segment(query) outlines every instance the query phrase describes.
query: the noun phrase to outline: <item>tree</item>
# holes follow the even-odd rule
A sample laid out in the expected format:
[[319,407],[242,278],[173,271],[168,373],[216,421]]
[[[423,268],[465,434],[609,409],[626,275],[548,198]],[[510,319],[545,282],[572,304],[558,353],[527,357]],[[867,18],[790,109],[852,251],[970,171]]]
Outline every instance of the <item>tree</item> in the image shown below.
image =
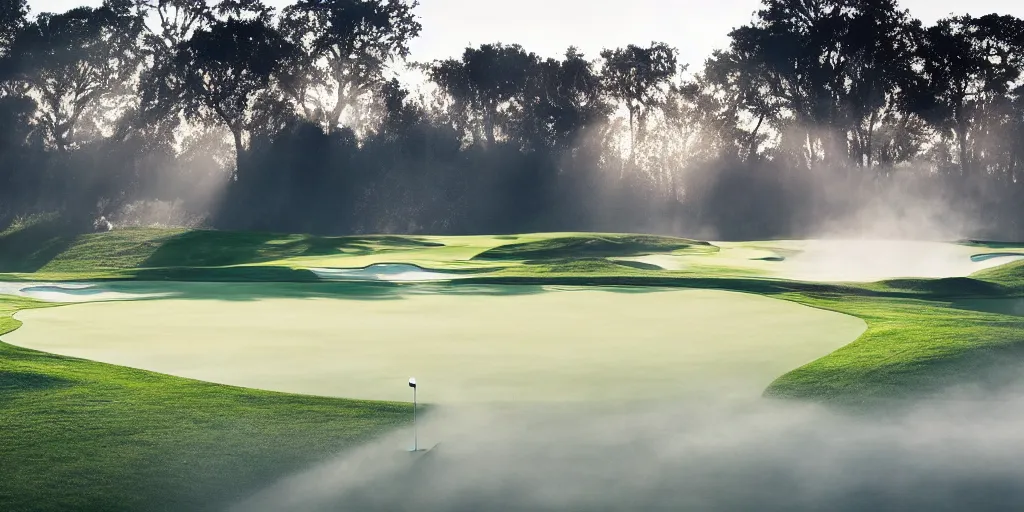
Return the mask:
[[16,63],[11,53],[13,45],[18,35],[26,24],[29,10],[26,0],[0,0],[0,97],[22,95],[15,81]]
[[633,45],[613,50],[606,49],[601,53],[604,63],[602,70],[602,79],[605,90],[610,97],[624,104],[628,112],[631,144],[631,154],[635,151],[636,143],[642,141],[646,131],[646,121],[652,109],[663,103],[667,85],[677,71],[677,63],[676,50],[663,43],[653,43],[646,48]]
[[496,43],[482,45],[478,48],[467,48],[460,60],[452,59],[436,62],[429,71],[430,79],[453,100],[453,105],[462,115],[473,116],[480,122],[471,127],[474,142],[479,142],[480,130],[487,145],[492,146],[497,142],[497,128],[501,121],[502,113],[508,111],[514,101],[521,103],[539,64],[539,59],[534,53],[527,53],[520,45],[506,45]]
[[22,31],[15,40],[11,52],[15,79],[28,86],[29,92],[39,99],[38,121],[51,144],[62,151],[74,144],[85,113],[108,98],[129,93],[142,58],[138,42],[142,26],[142,18],[132,13],[128,0],[109,0],[97,9],[82,7],[61,14],[42,14]]
[[169,121],[172,127],[177,124],[178,114],[183,106],[184,87],[181,76],[176,73],[176,57],[178,49],[192,37],[195,31],[208,28],[217,18],[213,7],[204,0],[138,0],[137,7],[140,16],[155,15],[160,24],[154,29],[148,26],[143,36],[143,44],[151,61],[148,67],[143,71],[140,83],[141,114],[144,121],[150,123]]
[[27,0],[0,0],[0,58],[6,57],[16,37],[27,22],[28,11]]
[[845,116],[849,121],[852,142],[850,152],[857,165],[872,167],[878,159],[876,153],[876,131],[886,121],[890,132],[899,127],[908,128],[907,111],[910,97],[917,85],[918,76],[914,71],[916,46],[921,30],[921,22],[911,19],[908,12],[897,10],[896,0],[866,0],[857,4],[848,21],[848,36],[843,40],[844,51],[849,57],[843,85],[840,90]]
[[284,64],[280,85],[283,92],[301,108],[306,118],[323,126],[326,131],[340,129],[344,112],[366,94],[384,84],[384,67],[397,59],[404,59],[409,53],[408,42],[419,34],[421,27],[412,12],[418,3],[406,0],[301,0],[283,10],[279,25],[280,32],[296,50]]
[[767,125],[779,132],[790,132],[786,139],[795,140],[795,132],[802,132],[799,151],[806,167],[825,160],[838,163],[847,158],[861,166],[873,166],[878,160],[874,146],[875,134],[883,120],[903,126],[910,94],[916,86],[915,53],[921,24],[897,8],[896,0],[824,0],[816,2],[797,0],[764,0],[764,7],[758,11],[755,22],[732,30],[729,50],[715,53],[706,68],[706,77],[727,92],[741,111],[748,112],[756,124],[749,137],[750,154],[762,126]]
[[1024,21],[1011,16],[993,15],[976,18],[965,16],[943,19],[927,29],[921,50],[927,86],[917,100],[916,107],[929,122],[942,133],[951,133],[954,137],[960,170],[965,175],[970,173],[978,156],[971,148],[975,142],[976,128],[988,120],[991,106],[1000,101],[1021,76],[1024,56]]
[[525,96],[525,104],[522,108],[519,138],[528,146],[527,140],[534,139],[540,147],[561,150],[568,150],[583,131],[605,121],[611,110],[602,93],[601,79],[592,62],[588,61],[576,48],[569,48],[563,59],[547,59],[540,63],[533,75],[529,92]]
[[215,121],[229,129],[233,137],[236,153],[236,172],[241,175],[241,160],[245,150],[244,139],[250,125],[253,101],[270,86],[271,78],[293,49],[264,18],[244,19],[231,17],[224,21],[216,21],[209,28],[197,30],[190,39],[179,46],[175,59],[176,75],[182,78],[185,112],[188,118],[199,121]]

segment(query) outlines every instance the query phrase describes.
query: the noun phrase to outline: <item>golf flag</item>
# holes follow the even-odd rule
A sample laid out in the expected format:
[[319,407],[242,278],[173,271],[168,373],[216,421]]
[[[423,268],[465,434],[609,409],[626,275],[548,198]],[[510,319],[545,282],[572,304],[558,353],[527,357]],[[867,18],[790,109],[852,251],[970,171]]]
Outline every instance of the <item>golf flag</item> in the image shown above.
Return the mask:
[[416,379],[414,378],[410,378],[409,381],[409,386],[413,388],[416,388]]

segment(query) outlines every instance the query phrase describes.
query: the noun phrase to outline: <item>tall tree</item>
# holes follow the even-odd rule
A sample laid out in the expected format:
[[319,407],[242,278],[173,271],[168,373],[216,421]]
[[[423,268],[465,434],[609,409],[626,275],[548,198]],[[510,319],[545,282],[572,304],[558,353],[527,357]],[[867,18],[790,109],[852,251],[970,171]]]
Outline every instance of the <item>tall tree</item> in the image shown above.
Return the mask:
[[361,97],[385,84],[384,71],[387,65],[408,56],[408,42],[419,34],[421,26],[412,12],[418,3],[408,0],[300,0],[284,9],[279,24],[280,33],[297,49],[283,65],[281,88],[303,112],[306,118],[321,125],[327,132],[340,129],[346,109],[355,105]]
[[918,77],[913,66],[918,64],[915,54],[921,28],[920,22],[911,18],[908,11],[898,10],[896,0],[864,0],[856,5],[848,20],[849,30],[842,44],[849,60],[843,83],[839,91],[848,122],[851,142],[850,153],[856,164],[871,167],[878,161],[875,144],[879,127],[888,122],[890,131],[899,127],[906,128],[908,100],[917,86]]
[[216,20],[215,5],[208,4],[205,0],[137,0],[137,8],[140,16],[154,16],[158,21],[156,27],[148,25],[143,37],[144,45],[151,62],[143,72],[140,82],[141,115],[146,123],[167,122],[172,127],[177,124],[179,110],[184,107],[183,101],[184,87],[180,75],[176,73],[176,57],[178,49],[191,38],[196,30],[206,29]]
[[51,144],[61,150],[67,149],[76,142],[76,131],[82,126],[83,115],[106,99],[129,93],[140,65],[142,56],[138,43],[143,21],[132,10],[127,0],[108,0],[99,8],[80,7],[62,14],[43,13],[25,28],[14,41],[11,52],[15,76],[39,100],[38,121]]
[[588,60],[575,48],[569,48],[563,59],[547,59],[540,63],[532,77],[530,89],[526,95],[520,118],[519,137],[526,146],[531,145],[527,141],[531,139],[542,148],[568,150],[583,131],[605,121],[611,110],[603,95],[600,76],[595,69],[594,63]]
[[993,15],[978,18],[963,16],[944,19],[928,29],[921,49],[928,86],[917,105],[927,120],[941,132],[952,134],[955,141],[958,164],[962,174],[969,174],[974,166],[977,156],[972,148],[976,140],[976,128],[987,120],[988,108],[1005,96],[1021,76],[1024,64],[1024,20],[1009,16]]
[[18,34],[26,23],[29,10],[26,0],[0,0],[0,58],[5,57],[9,52],[10,48]]
[[452,99],[454,106],[465,115],[471,115],[480,121],[472,127],[473,140],[479,142],[480,133],[487,144],[493,146],[497,140],[497,128],[502,121],[502,115],[517,103],[521,106],[526,92],[539,64],[539,59],[534,53],[527,53],[520,45],[506,45],[497,43],[482,45],[478,48],[467,48],[460,60],[450,59],[435,63],[429,71],[430,79]]
[[652,110],[663,103],[671,78],[677,74],[677,61],[676,50],[663,43],[653,43],[648,47],[630,45],[625,48],[603,50],[601,55],[604,60],[602,71],[602,78],[606,92],[612,98],[624,104],[628,112],[631,144],[631,154],[635,152],[636,142],[641,142],[646,133],[646,121]]
[[737,102],[757,123],[750,138],[752,144],[764,121],[778,131],[789,131],[789,141],[797,131],[802,132],[801,156],[807,166],[826,159],[836,164],[848,157],[858,165],[872,166],[877,159],[874,153],[875,132],[884,119],[891,120],[907,108],[907,94],[915,88],[914,56],[921,24],[898,8],[895,0],[765,0],[753,23],[737,28],[730,33],[731,43],[728,51],[716,53],[707,66],[707,78],[731,91]]
[[245,149],[245,138],[250,126],[253,103],[261,93],[270,87],[272,76],[291,52],[291,47],[263,16],[243,20],[233,16],[224,21],[216,21],[209,28],[197,30],[190,39],[179,46],[175,59],[176,71],[183,84],[185,112],[186,116],[197,121],[213,121],[226,127],[232,134],[236,152],[236,171],[241,175],[241,162]]
[[20,92],[15,81],[15,63],[11,55],[11,50],[16,38],[26,24],[29,11],[26,0],[0,0],[0,96],[9,96],[18,95]]

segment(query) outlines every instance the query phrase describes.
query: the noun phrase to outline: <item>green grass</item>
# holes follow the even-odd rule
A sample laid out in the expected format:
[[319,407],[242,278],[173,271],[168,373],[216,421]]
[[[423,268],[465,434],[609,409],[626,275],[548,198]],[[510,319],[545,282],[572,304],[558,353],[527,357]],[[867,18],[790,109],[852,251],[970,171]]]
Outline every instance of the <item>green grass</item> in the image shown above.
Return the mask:
[[[389,429],[405,424],[412,412],[407,404],[345,400],[291,395],[222,386],[22,349],[0,343],[0,468],[0,508],[5,511],[130,510],[216,510],[264,486],[279,477],[326,458]],[[0,296],[0,334],[19,327],[10,314],[19,309],[45,306],[37,302]]]
[[1000,368],[1018,366],[1024,353],[1024,318],[956,309],[945,303],[922,300],[847,296],[825,298],[794,294],[783,297],[799,303],[856,316],[868,322],[868,330],[857,340],[824,357],[779,377],[765,392],[770,396],[850,403],[875,403],[933,393],[955,385],[998,385],[992,380]]
[[[4,338],[13,345],[222,383],[300,393],[386,400],[406,400],[408,388],[396,385],[408,371],[428,382],[428,400],[445,404],[479,401],[523,402],[649,400],[730,387],[754,397],[778,375],[851,342],[864,330],[864,321],[751,294],[644,287],[567,289],[535,286],[381,286],[377,294],[349,294],[340,282],[335,300],[309,300],[307,296],[287,297],[300,287],[272,285],[175,285],[175,295],[158,300],[98,303],[25,312],[26,327]],[[288,320],[286,342],[280,339],[282,317]],[[95,330],[92,325],[117,327]]]
[[1012,288],[994,279],[967,278],[900,280],[860,284],[813,283],[742,277],[695,277],[683,275],[648,275],[636,270],[634,275],[599,271],[594,273],[554,273],[549,277],[539,275],[514,277],[490,276],[455,282],[460,285],[481,284],[551,284],[593,286],[660,286],[726,290],[760,294],[858,317],[868,322],[868,330],[854,342],[809,364],[780,376],[766,391],[766,395],[823,402],[850,403],[872,403],[918,397],[935,393],[955,384],[975,384],[997,366],[1016,363],[1024,352],[1024,318],[968,310],[955,307],[957,300],[977,298],[992,300],[1017,296]]
[[[793,244],[762,242],[722,245],[723,250],[705,243],[667,237],[564,233],[509,236],[447,237],[338,237],[128,228],[107,233],[81,234],[56,218],[43,216],[0,233],[0,280],[286,281],[286,296],[335,292],[339,284],[301,284],[317,280],[308,266],[363,267],[374,263],[403,262],[438,269],[486,269],[490,273],[454,282],[453,286],[546,284],[702,288],[756,293],[855,316],[866,321],[869,329],[857,340],[821,358],[779,376],[764,393],[769,396],[839,403],[873,403],[919,397],[955,384],[983,381],[1024,357],[1024,318],[958,308],[974,299],[994,300],[1024,296],[1024,261],[977,272],[969,278],[902,279],[860,284],[807,283],[763,278],[771,259],[799,253]],[[277,478],[404,423],[408,405],[296,396],[221,386],[0,345],[0,510],[197,510],[217,508]],[[18,327],[13,311],[49,305],[23,299],[0,297],[0,334]],[[686,264],[679,270],[661,270],[650,264],[609,259],[647,254],[670,254]],[[395,288],[344,286],[372,298],[390,298]],[[962,244],[996,251],[1024,247],[1019,243],[967,241]],[[258,298],[239,291],[239,300]]]
[[1024,260],[1013,262],[976,273],[972,277],[982,281],[999,285],[1008,289],[1014,294],[1024,295]]
[[709,252],[716,249],[706,242],[670,237],[644,235],[581,234],[561,237],[501,245],[478,254],[474,259],[495,260],[530,260],[599,257],[632,256],[696,248]]
[[[443,243],[415,237],[391,236],[327,237],[304,235],[153,228],[128,228],[99,233],[80,233],[57,217],[43,216],[0,232],[0,271],[12,275],[34,273],[33,278],[142,279],[161,278],[157,269],[163,269],[167,279],[178,279],[189,272],[183,269],[249,266],[275,266],[288,269],[286,264],[266,265],[261,264],[313,257],[378,255],[406,251],[443,247]],[[247,278],[262,281],[263,275],[254,272]]]

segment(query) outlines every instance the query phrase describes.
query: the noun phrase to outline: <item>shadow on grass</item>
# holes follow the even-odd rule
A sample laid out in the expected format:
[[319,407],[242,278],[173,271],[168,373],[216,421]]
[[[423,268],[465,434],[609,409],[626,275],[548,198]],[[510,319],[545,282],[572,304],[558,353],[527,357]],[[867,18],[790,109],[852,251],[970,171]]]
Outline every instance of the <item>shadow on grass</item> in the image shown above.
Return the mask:
[[42,218],[19,228],[0,234],[0,271],[9,272],[35,272],[41,268],[70,247],[78,235],[82,234],[83,230],[55,216]]
[[950,306],[957,309],[1013,316],[1019,316],[1024,317],[1024,297],[1015,297],[1011,298],[975,299],[960,300],[952,302]]
[[480,260],[544,260],[548,259],[627,256],[667,252],[696,247],[711,249],[711,245],[706,242],[678,238],[648,235],[582,235],[554,238],[528,242],[503,245],[484,251],[472,258]]
[[446,283],[333,282],[305,283],[174,283],[118,282],[99,285],[102,289],[131,294],[166,294],[160,297],[145,298],[141,300],[182,299],[236,301],[247,301],[285,298],[306,299],[327,298],[347,300],[400,300],[411,296],[441,294],[467,296],[511,296],[543,294],[552,291],[541,285],[500,286],[486,285],[456,286]]
[[391,250],[405,250],[421,248],[441,247],[445,244],[401,236],[327,237],[304,235],[289,235],[269,233],[205,231],[190,231],[169,238],[143,263],[142,267],[186,267],[203,266],[214,267],[263,262],[293,257],[336,255],[340,254],[361,255]]
[[823,283],[780,280],[764,278],[653,276],[561,276],[557,277],[488,277],[470,278],[452,283],[456,285],[479,284],[508,285],[515,284],[590,286],[661,287],[713,289],[770,295],[798,293],[811,297],[824,298],[837,298],[848,296],[903,298],[925,300],[948,300],[954,298],[992,298],[1003,297],[1010,293],[1007,289],[995,283],[968,278],[930,279],[910,279],[869,283]]
[[[181,274],[154,274],[168,279],[153,278],[153,272],[140,272],[135,280],[116,280],[97,282],[85,288],[46,291],[63,291],[71,295],[90,295],[108,291],[130,294],[165,294],[161,298],[171,298],[240,301],[274,298],[333,298],[355,300],[392,300],[420,294],[440,294],[478,296],[526,295],[557,291],[561,287],[598,287],[605,291],[620,293],[641,293],[683,288],[690,289],[711,289],[768,295],[799,294],[812,298],[835,299],[851,296],[951,301],[975,299],[999,299],[1009,297],[1009,292],[998,284],[966,278],[903,280],[858,284],[837,284],[734,277],[709,278],[670,276],[559,276],[517,277],[481,276],[436,283],[404,283],[369,281],[318,281],[311,272],[273,267],[236,267],[237,279],[210,279],[209,271],[226,271],[230,269],[189,269],[195,279],[183,279]],[[279,281],[253,279],[250,272],[268,271],[273,273],[282,270],[287,271]],[[308,273],[314,279],[288,279],[292,274],[305,278]]]
[[40,373],[4,370],[0,369],[0,393],[12,392],[35,391],[57,388],[66,387],[73,385],[73,381],[53,376]]
[[[136,296],[131,300],[163,300],[170,299],[236,301],[253,301],[267,299],[330,299],[371,301],[376,300],[399,300],[418,295],[450,295],[472,297],[522,296],[585,289],[569,283],[500,284],[452,282],[436,283],[344,282],[292,283],[196,282],[109,281],[76,288],[66,288],[59,286],[27,286],[26,289],[66,294],[70,296],[94,296],[110,292]],[[603,285],[585,288],[617,293],[654,293],[680,287],[616,285]]]

